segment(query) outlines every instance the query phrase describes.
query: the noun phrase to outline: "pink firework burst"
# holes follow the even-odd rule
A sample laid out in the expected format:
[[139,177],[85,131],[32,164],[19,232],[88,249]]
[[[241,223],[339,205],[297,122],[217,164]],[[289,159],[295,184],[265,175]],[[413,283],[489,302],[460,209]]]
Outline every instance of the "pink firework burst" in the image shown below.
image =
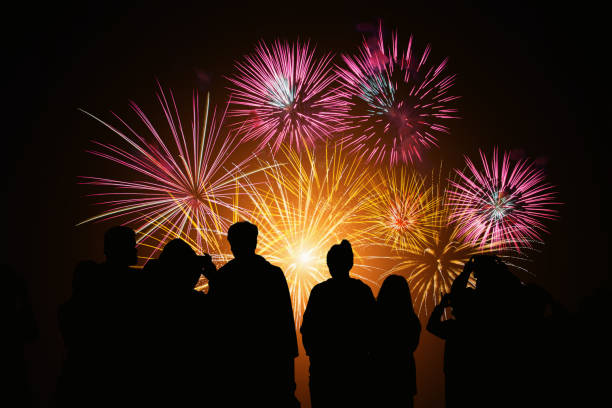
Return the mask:
[[234,161],[235,153],[240,141],[233,132],[227,133],[221,130],[226,111],[219,113],[215,109],[210,113],[208,96],[203,110],[197,93],[194,92],[190,125],[184,126],[172,92],[167,97],[160,85],[158,98],[167,127],[155,127],[147,116],[135,103],[131,102],[131,107],[142,123],[146,132],[138,132],[124,120],[114,115],[124,129],[117,128],[91,114],[84,112],[104,125],[114,133],[123,147],[115,144],[95,142],[98,148],[90,153],[116,163],[128,171],[123,179],[92,177],[83,177],[84,183],[105,188],[107,190],[93,195],[104,198],[98,203],[105,208],[103,212],[80,223],[102,220],[118,219],[124,224],[132,226],[137,232],[139,245],[150,248],[147,258],[151,258],[168,239],[178,237],[189,239],[193,246],[206,252],[220,253],[219,237],[230,225],[233,212],[237,209],[234,203],[238,181],[250,174],[246,168],[247,162],[254,157]]
[[263,149],[267,144],[275,154],[283,142],[299,149],[303,146],[312,147],[317,140],[326,140],[332,133],[346,130],[345,119],[349,106],[334,87],[336,75],[330,65],[332,57],[329,53],[318,60],[315,56],[315,50],[307,43],[290,43],[277,41],[270,47],[261,41],[253,54],[245,56],[243,61],[236,63],[237,74],[227,79],[233,84],[230,88],[232,108],[229,115],[240,119],[241,128],[246,130],[244,141],[257,140],[259,147]]
[[454,169],[458,176],[457,180],[449,180],[448,203],[451,207],[450,222],[456,223],[459,229],[459,234],[468,241],[483,247],[497,248],[512,247],[517,250],[531,247],[531,243],[541,241],[540,232],[547,232],[542,220],[556,218],[556,211],[553,207],[559,203],[555,201],[553,186],[546,182],[544,172],[526,159],[518,160],[512,166],[509,152],[505,152],[500,162],[498,151],[495,147],[490,164],[484,153],[480,151],[482,166],[481,170],[466,156],[466,163],[469,173]]
[[345,147],[353,151],[362,152],[369,160],[377,163],[387,161],[392,165],[402,162],[407,163],[422,160],[423,150],[437,145],[437,134],[450,132],[448,127],[441,122],[450,119],[458,119],[457,110],[449,105],[459,97],[447,94],[454,82],[455,75],[443,75],[449,59],[445,59],[437,66],[428,64],[430,49],[429,44],[419,58],[415,52],[412,35],[405,51],[398,51],[398,38],[397,33],[392,34],[390,46],[385,46],[381,24],[377,38],[364,39],[364,43],[357,55],[353,56],[342,55],[346,67],[337,67],[340,80],[343,85],[341,92],[352,108],[350,112],[351,126],[355,134],[344,138]]

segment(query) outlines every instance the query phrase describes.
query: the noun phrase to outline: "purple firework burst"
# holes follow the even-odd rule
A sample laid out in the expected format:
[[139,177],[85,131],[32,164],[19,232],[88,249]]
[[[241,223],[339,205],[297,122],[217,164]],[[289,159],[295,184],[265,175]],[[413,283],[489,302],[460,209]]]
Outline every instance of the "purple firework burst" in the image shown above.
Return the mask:
[[437,134],[449,132],[449,128],[441,122],[458,118],[456,109],[450,106],[451,102],[460,97],[447,94],[454,82],[455,75],[443,75],[449,59],[445,59],[436,66],[427,63],[431,47],[428,45],[421,56],[417,56],[411,35],[407,48],[403,51],[398,51],[398,37],[396,32],[392,36],[390,46],[385,46],[381,24],[377,38],[366,39],[358,54],[353,56],[342,55],[346,66],[337,68],[342,87],[342,95],[351,105],[350,115],[353,119],[351,125],[355,134],[344,138],[344,144],[349,150],[361,152],[369,160],[377,163],[387,161],[392,165],[402,162],[407,163],[422,160],[422,151],[437,144]]
[[556,218],[556,210],[552,207],[557,204],[552,185],[544,181],[545,173],[527,160],[520,160],[512,165],[509,152],[505,152],[500,162],[498,150],[496,147],[489,163],[484,152],[480,151],[482,166],[481,170],[466,156],[467,172],[454,169],[458,176],[457,180],[449,180],[448,203],[451,207],[450,221],[457,223],[460,233],[467,241],[478,244],[482,247],[489,246],[493,248],[514,247],[517,251],[521,248],[530,247],[532,242],[541,242],[540,232],[547,232],[542,220]]

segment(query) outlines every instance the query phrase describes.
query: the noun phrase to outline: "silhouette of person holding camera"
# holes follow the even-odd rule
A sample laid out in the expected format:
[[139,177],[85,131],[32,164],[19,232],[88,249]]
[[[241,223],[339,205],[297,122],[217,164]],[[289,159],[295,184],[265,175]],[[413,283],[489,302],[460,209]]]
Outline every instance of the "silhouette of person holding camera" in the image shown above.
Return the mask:
[[147,347],[150,360],[146,362],[148,382],[148,397],[153,404],[163,406],[186,406],[197,403],[201,400],[202,395],[208,395],[210,367],[205,356],[210,352],[208,345],[208,300],[205,294],[194,289],[200,277],[204,265],[211,261],[209,256],[197,256],[194,250],[182,239],[174,239],[166,244],[158,259],[149,261],[143,270],[147,275],[150,291],[147,330]]
[[384,280],[378,295],[376,305],[376,343],[374,351],[374,374],[379,385],[376,406],[383,407],[413,407],[413,399],[416,392],[416,367],[413,354],[418,345],[421,329],[421,324],[414,310],[408,283],[404,277],[397,275],[390,275]]
[[[470,406],[473,404],[471,389],[476,384],[472,372],[472,354],[474,350],[473,333],[473,318],[471,310],[474,306],[474,291],[469,288],[463,288],[442,296],[439,304],[435,306],[430,315],[427,327],[428,331],[445,341],[444,356],[445,391],[446,408]],[[453,319],[441,320],[448,307],[452,307]]]
[[[500,406],[512,406],[526,402],[527,397],[522,391],[521,379],[524,371],[524,323],[522,317],[520,282],[496,255],[478,255],[472,257],[464,266],[462,273],[457,276],[451,286],[451,290],[433,310],[427,328],[435,335],[446,340],[445,349],[446,399],[447,407],[464,406],[484,407],[493,405]],[[444,309],[450,306],[455,319],[441,321]],[[475,289],[468,288],[468,283],[473,272],[475,280]]]
[[203,271],[209,282],[209,293],[212,309],[211,321],[214,326],[214,340],[213,351],[215,380],[214,385],[217,403],[225,407],[239,407],[260,405],[284,407],[300,406],[295,396],[294,361],[298,354],[296,334],[290,295],[286,279],[281,269],[271,264],[256,253],[258,230],[254,224],[243,221],[230,226],[227,236],[234,258],[217,271],[213,263],[209,261]]
[[373,339],[373,319],[375,311],[375,299],[370,288],[362,282],[349,276],[349,272],[353,265],[353,254],[351,246],[347,240],[343,240],[339,245],[333,245],[326,256],[331,278],[314,286],[311,292],[304,315],[301,330],[303,343],[310,360],[310,391],[313,408],[330,407],[357,407],[370,405],[370,396],[367,391],[372,387],[369,378],[371,367],[371,354]]

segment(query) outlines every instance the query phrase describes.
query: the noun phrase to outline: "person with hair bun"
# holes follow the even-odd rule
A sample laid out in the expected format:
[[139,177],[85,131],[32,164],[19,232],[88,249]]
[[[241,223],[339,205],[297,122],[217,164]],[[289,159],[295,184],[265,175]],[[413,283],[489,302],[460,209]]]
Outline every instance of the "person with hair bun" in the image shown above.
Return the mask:
[[375,310],[375,299],[369,286],[357,279],[349,277],[349,273],[353,265],[353,253],[351,245],[346,239],[339,244],[333,245],[327,255],[327,263],[331,278],[314,286],[311,292],[304,315],[301,330],[303,343],[310,360],[310,388],[312,408],[349,406],[354,407],[369,406],[369,396],[367,391],[370,387],[369,374],[371,370],[370,360],[373,336],[373,321]]

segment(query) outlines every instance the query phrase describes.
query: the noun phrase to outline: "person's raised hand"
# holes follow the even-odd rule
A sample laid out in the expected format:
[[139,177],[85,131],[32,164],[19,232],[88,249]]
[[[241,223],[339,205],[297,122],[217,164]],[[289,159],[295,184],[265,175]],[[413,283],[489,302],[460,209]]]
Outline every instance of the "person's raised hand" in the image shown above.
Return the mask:
[[202,274],[209,280],[211,279],[212,275],[214,275],[217,271],[217,270],[216,266],[212,260],[212,257],[208,254],[204,254],[201,256],[202,262]]
[[442,297],[439,305],[443,308],[449,307],[451,304],[451,297],[450,293],[447,293],[442,296]]

